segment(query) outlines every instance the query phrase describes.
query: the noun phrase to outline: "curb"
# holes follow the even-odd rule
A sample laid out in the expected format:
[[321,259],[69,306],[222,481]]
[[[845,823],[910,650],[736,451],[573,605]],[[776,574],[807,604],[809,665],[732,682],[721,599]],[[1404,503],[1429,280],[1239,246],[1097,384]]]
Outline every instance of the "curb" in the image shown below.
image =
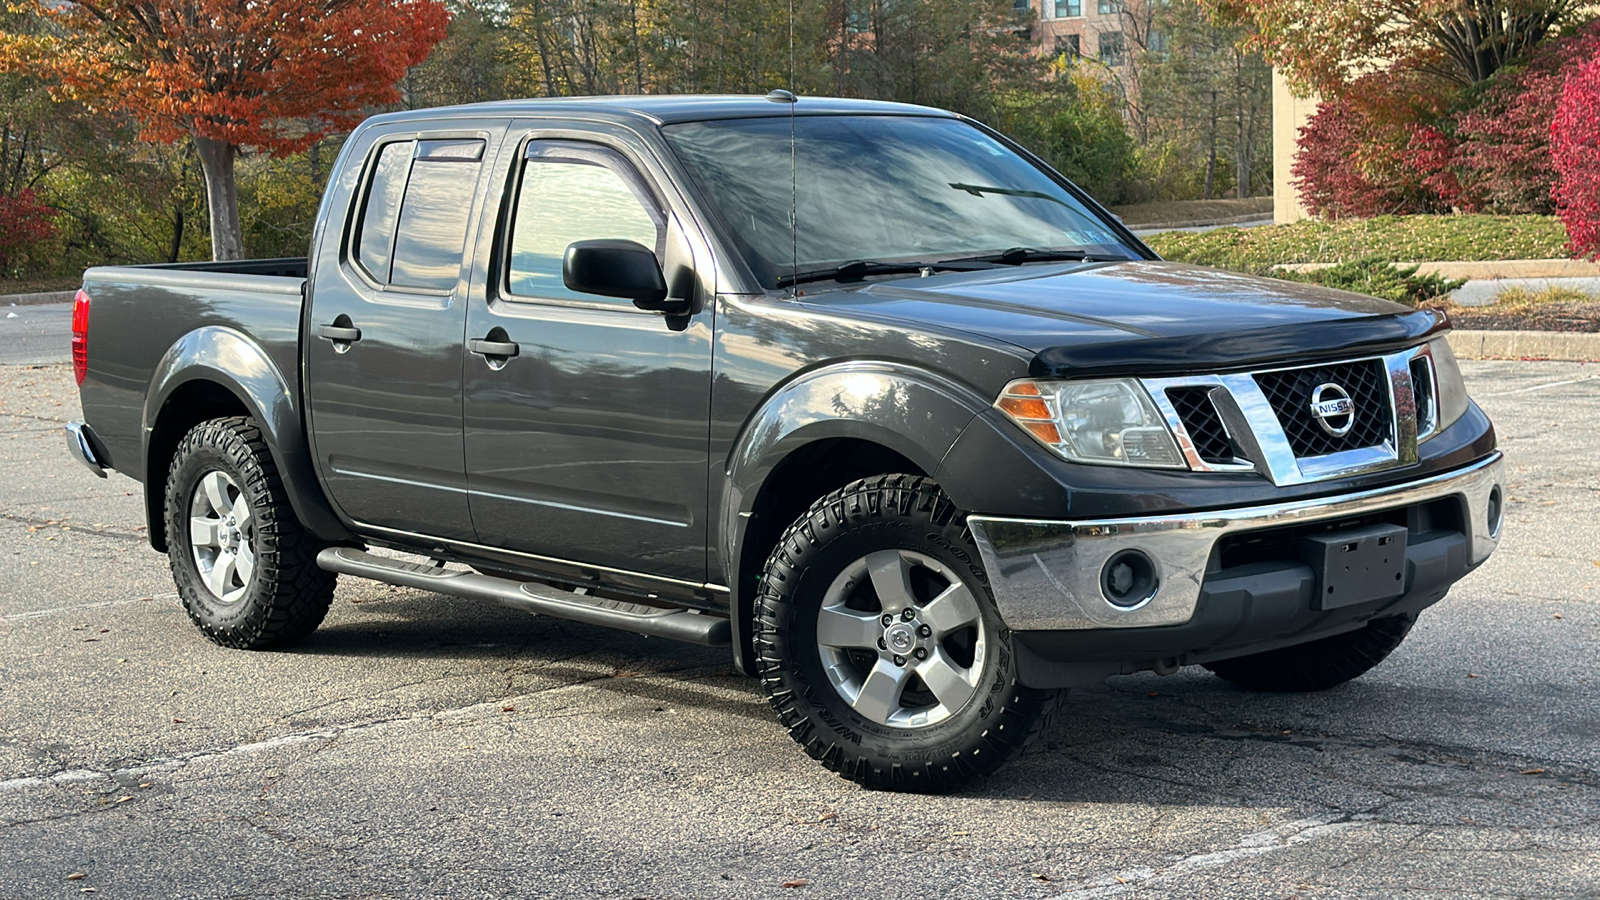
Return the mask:
[[1496,330],[1464,330],[1448,332],[1447,339],[1452,350],[1458,358],[1473,359],[1516,359],[1589,362],[1600,361],[1600,333]]
[[66,291],[0,295],[0,306],[24,306],[41,305],[73,302],[76,291],[71,290]]
[[[1491,280],[1510,278],[1545,278],[1600,277],[1600,263],[1569,259],[1540,259],[1534,260],[1466,261],[1398,261],[1393,264],[1399,267],[1417,266],[1418,274],[1425,275],[1434,274],[1448,279]],[[1336,263],[1298,263],[1281,266],[1286,269],[1303,272],[1316,271],[1330,267]]]

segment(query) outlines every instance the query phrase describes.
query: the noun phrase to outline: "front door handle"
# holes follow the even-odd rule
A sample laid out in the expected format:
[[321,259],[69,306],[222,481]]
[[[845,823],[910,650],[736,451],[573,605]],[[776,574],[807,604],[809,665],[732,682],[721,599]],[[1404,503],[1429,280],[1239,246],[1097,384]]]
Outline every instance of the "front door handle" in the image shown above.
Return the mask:
[[499,341],[487,339],[472,339],[467,342],[469,352],[487,357],[506,359],[518,356],[520,349],[519,343],[508,341]]

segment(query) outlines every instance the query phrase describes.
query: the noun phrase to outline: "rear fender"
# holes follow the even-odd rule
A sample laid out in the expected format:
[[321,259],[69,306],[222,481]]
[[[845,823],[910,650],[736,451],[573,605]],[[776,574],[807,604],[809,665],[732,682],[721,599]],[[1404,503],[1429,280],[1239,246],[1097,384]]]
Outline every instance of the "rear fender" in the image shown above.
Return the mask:
[[144,462],[147,523],[152,546],[159,551],[166,551],[162,511],[167,470],[170,463],[170,441],[158,438],[175,416],[186,418],[195,411],[185,411],[179,394],[199,381],[227,391],[260,426],[298,519],[312,532],[325,540],[342,540],[351,536],[330,509],[315,475],[297,399],[284,376],[265,351],[243,333],[228,327],[208,326],[187,333],[169,348],[155,367],[142,416],[142,454]]

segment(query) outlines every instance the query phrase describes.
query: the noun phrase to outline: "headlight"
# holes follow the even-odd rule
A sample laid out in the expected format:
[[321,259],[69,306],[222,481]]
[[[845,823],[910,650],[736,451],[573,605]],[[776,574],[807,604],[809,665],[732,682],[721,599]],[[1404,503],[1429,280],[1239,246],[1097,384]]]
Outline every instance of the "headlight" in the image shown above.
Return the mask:
[[1167,426],[1143,387],[1134,378],[1102,381],[1071,382],[1044,380],[1021,380],[1010,383],[994,405],[1035,438],[1067,459],[1083,463],[1169,468],[1187,468]]
[[1430,342],[1429,347],[1433,362],[1437,392],[1438,423],[1431,434],[1437,434],[1461,418],[1468,409],[1469,401],[1457,361],[1447,341],[1443,337]]

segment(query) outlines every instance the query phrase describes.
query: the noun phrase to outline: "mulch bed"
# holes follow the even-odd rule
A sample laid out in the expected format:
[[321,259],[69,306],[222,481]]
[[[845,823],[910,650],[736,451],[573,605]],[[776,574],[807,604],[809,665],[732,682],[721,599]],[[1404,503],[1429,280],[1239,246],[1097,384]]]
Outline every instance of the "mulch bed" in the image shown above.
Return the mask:
[[1493,307],[1464,307],[1452,305],[1445,307],[1456,330],[1517,330],[1594,333],[1600,332],[1600,299],[1595,301],[1564,303],[1553,302],[1512,309],[1497,309]]

